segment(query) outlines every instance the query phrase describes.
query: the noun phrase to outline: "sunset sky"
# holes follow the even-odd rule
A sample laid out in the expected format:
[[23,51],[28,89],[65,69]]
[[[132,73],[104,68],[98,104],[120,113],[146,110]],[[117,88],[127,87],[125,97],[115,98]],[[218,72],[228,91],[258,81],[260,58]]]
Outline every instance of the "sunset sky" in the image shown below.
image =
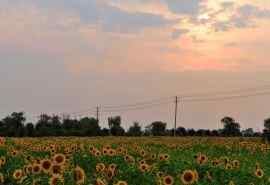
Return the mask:
[[[70,113],[90,108],[99,105],[120,105],[146,101],[183,94],[232,90],[270,84],[270,0],[264,0],[0,0],[0,7],[0,107],[0,116],[3,117],[14,111],[26,111],[29,120],[35,120],[40,113]],[[232,116],[241,123],[243,128],[252,127],[256,130],[263,128],[263,119],[270,116],[269,102],[270,96],[262,96],[243,99],[209,102],[184,102],[180,104],[178,124],[188,128],[217,128],[221,127],[219,120],[226,115]],[[173,124],[173,104],[169,104],[150,109],[122,112],[107,113],[101,111],[101,118],[102,126],[107,126],[106,120],[107,116],[121,115],[125,129],[134,121],[138,121],[144,126],[155,120],[162,120],[167,122],[170,128]],[[83,115],[92,116],[91,112]]]

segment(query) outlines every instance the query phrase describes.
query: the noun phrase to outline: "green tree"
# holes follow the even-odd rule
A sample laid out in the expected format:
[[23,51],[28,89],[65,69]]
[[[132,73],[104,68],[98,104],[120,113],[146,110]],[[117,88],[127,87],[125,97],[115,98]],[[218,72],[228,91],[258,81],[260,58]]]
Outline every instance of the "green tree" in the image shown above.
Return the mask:
[[142,134],[141,127],[138,122],[134,122],[133,124],[129,129],[127,133],[129,136],[141,136]]
[[166,127],[167,123],[160,121],[156,121],[151,124],[151,129],[152,135],[157,136],[164,136],[166,132],[164,131],[166,131]]
[[242,131],[242,135],[245,137],[253,137],[254,136],[254,132],[252,128],[248,128]]
[[98,122],[95,118],[91,118],[86,117],[82,118],[79,122],[79,128],[81,129],[83,137],[84,136],[98,136],[100,132],[100,128]]
[[25,126],[25,136],[32,137],[34,136],[35,132],[33,123],[27,123]]
[[235,121],[232,117],[225,117],[220,121],[222,122],[224,127],[222,131],[222,134],[226,136],[239,136],[241,135],[240,128],[240,124]]
[[114,117],[109,117],[108,119],[108,123],[110,131],[110,134],[114,136],[123,136],[125,134],[125,130],[121,127],[121,118],[120,116],[116,116]]
[[81,134],[79,126],[79,121],[76,119],[71,119],[68,117],[66,118],[64,118],[62,125],[63,135],[66,136],[80,136]]
[[2,128],[4,128],[6,133],[5,132],[5,136],[14,137],[20,137],[24,135],[24,123],[26,119],[24,113],[22,112],[13,112],[12,114],[6,117],[2,120]]
[[266,129],[270,131],[270,118],[268,118],[264,120],[264,125],[265,129]]
[[176,130],[176,135],[181,136],[186,136],[187,132],[185,128],[183,127],[178,127]]
[[270,118],[268,118],[264,120],[264,124],[263,137],[269,141],[270,141]]
[[36,135],[39,136],[51,136],[53,135],[52,130],[53,126],[52,128],[51,120],[51,116],[50,116],[46,114],[42,114],[39,116],[39,120],[38,120],[35,128],[36,132]]

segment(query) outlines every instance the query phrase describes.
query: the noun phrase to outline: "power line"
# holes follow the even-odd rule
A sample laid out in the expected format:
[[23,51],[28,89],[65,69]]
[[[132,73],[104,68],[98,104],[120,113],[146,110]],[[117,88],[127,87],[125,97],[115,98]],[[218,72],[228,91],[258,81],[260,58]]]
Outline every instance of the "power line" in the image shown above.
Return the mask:
[[183,102],[191,102],[208,101],[219,101],[233,99],[241,98],[245,98],[259,96],[266,95],[270,95],[270,91],[268,92],[264,92],[252,93],[240,95],[226,96],[221,97],[207,98],[198,98],[186,99],[182,99]]
[[[260,91],[264,91],[269,90],[270,85],[263,85],[265,86],[261,86],[246,88],[227,91],[207,92],[203,93],[183,94],[179,94],[178,97],[180,97],[182,102],[189,102],[210,101],[219,101],[231,99],[244,98],[253,96],[266,95],[270,94],[270,92],[257,92]],[[119,112],[136,110],[152,108],[156,106],[159,106],[165,104],[172,103],[173,101],[174,96],[169,96],[171,97],[165,97],[148,101],[134,103],[130,104],[114,105],[109,105],[99,106],[99,112]],[[91,108],[83,110],[70,113],[66,114],[72,115],[76,115],[86,113],[96,113],[96,107],[91,107]],[[219,95],[223,95],[225,96],[215,97],[208,97],[211,96],[217,96]],[[247,95],[247,91],[253,91],[253,93],[248,92],[248,94]],[[238,94],[240,93],[244,93],[245,94],[240,95]],[[227,96],[227,95],[231,95],[232,96]]]
[[145,109],[154,108],[158,106],[164,105],[168,105],[168,104],[172,103],[171,99],[170,101],[155,103],[141,106],[131,107],[127,108],[111,109],[103,110],[101,111],[106,113],[115,112],[123,112],[137,110],[141,110]]
[[240,93],[250,91],[255,91],[255,92],[257,91],[270,90],[270,85],[265,85],[263,86],[259,86],[247,88],[238,89],[227,91],[220,91],[212,92],[196,93],[183,94],[179,94],[177,95],[181,97],[184,98],[201,97],[204,96],[221,95],[232,94]]
[[152,100],[151,101],[139,102],[131,104],[116,105],[104,106],[100,106],[104,109],[108,108],[108,109],[112,108],[112,109],[114,108],[131,107],[141,106],[150,104],[154,103],[158,103],[162,102],[166,100],[172,100],[170,99],[174,96],[170,97],[166,97]]

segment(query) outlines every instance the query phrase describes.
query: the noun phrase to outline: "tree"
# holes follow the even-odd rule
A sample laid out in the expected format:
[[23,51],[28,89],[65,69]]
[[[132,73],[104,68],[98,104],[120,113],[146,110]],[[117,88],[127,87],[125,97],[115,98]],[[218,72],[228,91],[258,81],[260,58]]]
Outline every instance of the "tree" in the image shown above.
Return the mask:
[[270,118],[268,118],[264,120],[264,127],[265,127],[263,131],[263,137],[269,141],[270,141]]
[[98,122],[99,121],[94,118],[90,118],[86,117],[82,118],[79,122],[79,127],[82,133],[82,136],[98,136],[100,132],[100,128]]
[[63,135],[62,125],[60,117],[56,115],[53,115],[50,120],[51,130],[53,136],[59,136]]
[[6,125],[3,121],[0,121],[0,136],[6,136],[6,128],[7,130]]
[[160,121],[156,121],[151,124],[151,129],[152,135],[157,136],[163,136],[165,135],[166,127],[167,123]]
[[27,123],[25,127],[25,136],[32,137],[34,136],[35,132],[33,123]]
[[239,136],[241,135],[240,128],[240,124],[236,122],[233,118],[229,117],[225,117],[220,121],[223,123],[224,127],[222,131],[222,134],[226,136]]
[[4,136],[15,137],[20,137],[24,135],[24,123],[26,119],[24,113],[22,112],[14,112],[9,116],[5,117],[2,121],[2,128],[5,128],[5,132],[6,132]]
[[200,130],[197,130],[195,135],[198,136],[210,136],[211,134],[210,130],[202,129],[198,129]]
[[114,117],[109,117],[108,119],[108,123],[110,131],[110,134],[114,136],[123,136],[125,134],[125,130],[121,127],[121,118],[120,116],[116,116]]
[[253,137],[254,136],[254,132],[252,128],[248,128],[242,131],[242,135],[245,137]]
[[270,118],[268,118],[264,120],[264,125],[265,129],[266,129],[270,131]]
[[211,136],[219,136],[219,131],[217,130],[212,130],[211,132]]
[[101,129],[100,134],[100,136],[109,136],[110,134],[110,130],[106,128],[102,128],[104,129]]
[[50,116],[46,114],[42,114],[39,116],[39,120],[38,120],[35,128],[36,132],[36,135],[40,137],[41,136],[52,136],[54,135],[53,131],[53,127],[51,123],[51,116]]
[[196,133],[197,132],[193,129],[188,129],[187,131],[187,135],[190,136],[194,136]]
[[130,127],[127,133],[129,136],[141,136],[142,134],[141,127],[138,122],[134,122],[133,124],[134,125]]
[[186,136],[187,132],[185,128],[183,127],[178,127],[176,130],[176,135],[179,136]]
[[64,118],[62,125],[63,135],[66,136],[79,136],[81,135],[79,125],[79,121],[76,119],[70,119],[69,117],[65,117],[67,118]]

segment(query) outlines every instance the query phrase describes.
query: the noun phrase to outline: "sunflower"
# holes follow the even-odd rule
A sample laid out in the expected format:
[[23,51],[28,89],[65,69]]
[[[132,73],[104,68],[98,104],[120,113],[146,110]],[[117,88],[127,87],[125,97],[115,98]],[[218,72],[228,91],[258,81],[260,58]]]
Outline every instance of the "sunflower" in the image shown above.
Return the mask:
[[227,163],[225,166],[226,171],[227,170],[229,170],[233,169],[233,167],[231,163]]
[[89,146],[89,151],[92,153],[94,149],[94,146]]
[[59,165],[63,165],[64,164],[66,160],[66,156],[63,154],[55,154],[53,157],[53,162]]
[[35,161],[38,165],[39,164],[41,163],[41,159],[37,159],[39,158],[35,159]]
[[115,173],[117,166],[117,165],[113,163],[111,164],[109,164],[108,169],[114,171]]
[[156,174],[156,175],[158,178],[162,178],[164,175],[164,173],[160,171],[159,170]]
[[107,148],[105,149],[110,150],[111,148],[111,146],[109,145],[105,145],[104,148]]
[[123,147],[118,147],[116,150],[118,154],[123,154],[124,150],[125,151]]
[[147,153],[143,150],[142,151],[141,149],[140,154],[143,158],[146,154]]
[[125,181],[121,181],[121,180],[117,182],[116,185],[127,185],[129,184]]
[[102,150],[102,154],[105,155],[107,155],[109,152],[107,148],[103,148]]
[[25,159],[29,162],[31,162],[33,159],[34,158],[30,155],[26,156]]
[[169,156],[170,158],[169,154],[163,154],[164,159],[165,161],[169,160]]
[[4,137],[0,137],[0,143],[1,147],[3,145],[5,145],[5,138]]
[[212,166],[214,166],[214,167],[218,165],[219,165],[220,161],[218,159],[214,159],[213,161],[212,159]]
[[206,155],[202,154],[201,154],[199,155],[198,155],[197,159],[197,163],[201,165],[207,162],[208,159]]
[[257,170],[256,168],[255,175],[256,177],[261,178],[263,177],[264,173],[264,171],[262,169],[258,168]]
[[134,158],[133,157],[129,155],[125,155],[124,158],[127,163],[131,163],[135,162]]
[[1,172],[0,174],[0,183],[3,184],[4,182],[4,176]]
[[96,170],[97,172],[101,172],[105,170],[105,164],[103,163],[98,163],[96,166]]
[[238,160],[234,160],[233,159],[232,164],[234,168],[239,168],[240,166],[240,162]]
[[50,171],[51,174],[61,174],[62,173],[63,167],[61,165],[57,164],[52,164]]
[[74,170],[74,179],[76,182],[76,184],[84,184],[86,178],[85,173],[83,169],[81,167],[77,166]]
[[19,152],[17,150],[13,150],[12,149],[11,154],[13,157],[17,156]]
[[32,168],[30,173],[27,168],[29,166],[27,165],[26,164],[23,168],[23,173],[26,174],[30,174],[32,172]]
[[112,179],[115,175],[115,171],[109,169],[106,171],[106,175],[108,179]]
[[174,180],[172,176],[168,175],[167,175],[163,177],[163,184],[166,185],[172,185],[174,182]]
[[145,163],[146,164],[140,164],[139,167],[140,171],[143,172],[148,172],[150,170],[150,166],[149,165]]
[[32,169],[32,173],[35,174],[39,174],[41,171],[41,165],[36,163],[34,165],[33,163]]
[[230,161],[228,157],[223,157],[222,159],[225,165],[228,163],[230,162],[228,161]]
[[51,160],[47,159],[45,159],[41,161],[41,164],[42,170],[44,173],[48,173],[50,170],[52,166],[52,164]]
[[111,156],[115,156],[116,155],[116,151],[114,149],[110,149],[109,151],[108,149],[108,155]]
[[97,178],[96,181],[96,185],[106,185],[106,184],[105,180],[101,179],[102,178]]
[[101,152],[97,150],[96,150],[94,154],[97,158],[98,157],[101,156]]
[[0,167],[5,165],[6,161],[6,157],[2,156],[0,159]]
[[49,180],[49,185],[55,185],[64,184],[64,178],[62,176],[58,175],[53,175]]
[[15,170],[13,174],[13,178],[16,180],[20,180],[21,179],[23,175],[23,171],[20,169],[16,169],[18,170]]
[[145,164],[146,164],[146,161],[144,160],[140,160],[139,163],[140,165]]
[[195,184],[194,183],[196,180],[196,176],[194,172],[195,171],[189,170],[185,170],[182,174],[180,179],[182,183],[186,185],[189,184],[187,185],[191,184]]
[[156,154],[151,154],[151,160],[155,160],[156,158]]

